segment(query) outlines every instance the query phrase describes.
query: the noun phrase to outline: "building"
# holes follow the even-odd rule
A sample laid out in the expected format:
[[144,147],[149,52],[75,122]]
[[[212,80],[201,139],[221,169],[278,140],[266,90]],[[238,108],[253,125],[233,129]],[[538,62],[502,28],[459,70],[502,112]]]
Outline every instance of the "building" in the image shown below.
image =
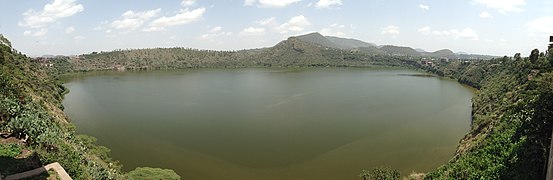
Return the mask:
[[552,48],[553,48],[553,36],[550,36],[550,41],[549,39],[550,44],[549,45],[548,50]]

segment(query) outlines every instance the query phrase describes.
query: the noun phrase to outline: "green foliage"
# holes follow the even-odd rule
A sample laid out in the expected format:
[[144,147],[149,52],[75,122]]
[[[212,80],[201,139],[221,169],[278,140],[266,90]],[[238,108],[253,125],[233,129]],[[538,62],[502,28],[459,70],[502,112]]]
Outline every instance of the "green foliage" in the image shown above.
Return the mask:
[[111,150],[106,147],[97,145],[96,144],[97,139],[93,137],[85,135],[77,135],[75,138],[75,142],[79,143],[82,147],[87,149],[90,153],[94,154],[99,158],[107,162],[111,162],[114,163],[110,157],[109,154]]
[[[517,54],[514,59],[504,58],[470,64],[452,71],[447,71],[456,73],[444,73],[463,82],[481,89],[473,99],[473,122],[471,131],[462,141],[457,155],[448,163],[427,175],[425,179],[543,179],[545,174],[544,169],[547,157],[547,150],[550,144],[553,110],[553,77],[550,65],[543,63],[545,57],[538,57],[536,51],[532,51],[533,56],[528,59],[523,59]],[[445,65],[441,67],[434,67],[440,71],[452,67],[452,65]]]
[[367,170],[362,170],[362,172],[358,176],[365,180],[395,180],[400,179],[401,175],[399,171],[398,170],[382,167],[378,167],[369,171]]
[[553,48],[550,48],[547,52],[547,53],[546,57],[548,62],[549,62],[549,65],[553,67]]
[[536,63],[537,60],[539,56],[539,50],[537,49],[533,49],[535,50],[532,50],[530,55],[529,58],[531,63]]
[[83,55],[79,57],[75,57],[68,60],[73,71],[82,71],[111,70],[119,67],[123,67],[127,70],[177,69],[192,68],[230,68],[253,67],[353,67],[390,66],[407,66],[402,62],[404,57],[394,57],[381,54],[370,53],[365,51],[351,50],[346,50],[335,48],[331,48],[317,44],[303,41],[296,37],[292,37],[270,48],[256,49],[236,51],[223,51],[201,50],[185,48],[165,48],[122,50],[118,50],[110,52],[103,52]]
[[415,50],[409,47],[404,47],[387,45],[382,47],[379,49],[387,53],[386,54],[394,56],[406,56],[417,57],[421,56],[421,54]]
[[137,167],[136,169],[126,174],[130,179],[135,180],[156,179],[157,179],[178,180],[182,178],[172,170],[168,169],[153,168],[147,167]]
[[0,144],[0,157],[9,157],[13,158],[17,156],[22,153],[21,146],[17,144]]
[[[66,89],[56,80],[57,76],[64,72],[47,68],[39,62],[34,61],[10,48],[4,40],[0,39],[4,42],[0,44],[0,132],[25,140],[27,148],[35,152],[32,162],[38,162],[42,165],[58,161],[74,179],[121,179],[120,166],[109,158],[107,148],[94,145],[94,141],[79,136],[75,138],[73,127],[63,112],[61,102]],[[4,162],[11,163],[7,172],[18,172],[29,170],[26,161],[22,160],[16,165],[21,160],[4,158],[0,164],[4,166]],[[12,147],[7,149],[3,146],[2,152],[12,157],[17,151]]]

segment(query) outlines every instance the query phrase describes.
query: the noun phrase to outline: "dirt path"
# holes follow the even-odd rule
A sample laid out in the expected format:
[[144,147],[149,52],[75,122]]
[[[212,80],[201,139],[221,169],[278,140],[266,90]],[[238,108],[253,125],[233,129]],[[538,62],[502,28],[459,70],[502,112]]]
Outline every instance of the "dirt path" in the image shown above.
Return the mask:
[[6,176],[5,180],[13,180],[26,178],[38,175],[51,169],[53,169],[57,173],[61,180],[72,180],[72,179],[58,162],[55,162],[42,167],[38,168],[28,171],[20,173],[7,176]]

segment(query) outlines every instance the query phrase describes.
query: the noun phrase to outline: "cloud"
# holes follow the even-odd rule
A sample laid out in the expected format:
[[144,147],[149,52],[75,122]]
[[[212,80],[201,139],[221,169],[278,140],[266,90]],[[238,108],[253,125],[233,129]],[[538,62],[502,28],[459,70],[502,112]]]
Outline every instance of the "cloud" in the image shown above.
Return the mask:
[[483,18],[493,18],[493,16],[489,13],[485,11],[484,11],[480,13],[480,17]]
[[208,32],[213,33],[214,33],[218,32],[222,30],[222,27],[218,26],[217,26],[213,28],[208,31]]
[[381,31],[381,34],[385,35],[389,35],[393,36],[398,35],[400,34],[399,27],[392,25],[390,25],[386,27]]
[[194,5],[196,2],[196,0],[182,0],[181,5],[184,7],[188,7]]
[[69,34],[70,33],[74,32],[75,30],[76,29],[72,26],[67,28],[66,27],[65,32]]
[[540,17],[529,22],[525,24],[525,26],[527,29],[529,31],[533,33],[539,34],[550,35],[552,32],[553,34],[553,16],[543,16],[545,17]]
[[221,26],[217,26],[212,28],[205,34],[203,34],[198,38],[203,39],[212,39],[216,37],[225,36],[229,36],[233,34],[232,32],[226,32],[222,31],[222,27]]
[[30,9],[23,13],[23,21],[18,22],[18,25],[23,27],[36,28],[44,27],[48,24],[56,22],[59,19],[72,16],[80,12],[84,11],[83,5],[75,3],[75,0],[55,0],[50,4],[46,4],[42,10],[37,12],[31,9]]
[[30,30],[25,30],[23,34],[26,36],[39,37],[45,36],[48,31],[47,29],[43,28],[40,29],[34,32]]
[[253,36],[260,35],[265,33],[265,28],[259,27],[250,27],[246,28],[240,32],[240,35],[245,36]]
[[277,24],[276,22],[276,18],[274,17],[269,17],[271,18],[267,18],[262,20],[257,21],[258,24],[264,26],[269,26]]
[[256,0],[245,0],[244,3],[245,6],[253,6],[255,4]]
[[194,22],[200,20],[203,16],[206,10],[205,8],[196,8],[198,9],[191,10],[185,9],[181,10],[178,14],[169,17],[165,16],[156,19],[149,23],[148,28],[142,29],[145,31],[162,31],[166,29],[166,27],[181,25],[182,25]]
[[328,8],[332,6],[339,6],[343,5],[342,0],[319,0],[315,5],[316,8]]
[[328,27],[324,28],[320,30],[320,33],[326,36],[335,36],[342,37],[346,35],[342,30],[345,28],[345,25],[335,24],[333,24]]
[[86,37],[82,36],[74,36],[73,39],[75,42],[80,43],[81,41],[86,39]]
[[488,8],[497,10],[498,11],[503,14],[505,14],[509,12],[519,12],[525,10],[520,7],[526,5],[526,0],[473,0],[473,2],[479,4],[484,5]]
[[112,28],[126,30],[135,30],[141,27],[145,22],[154,17],[162,10],[159,7],[158,9],[139,12],[135,12],[131,10],[127,11],[121,15],[120,19],[114,21],[110,24]]
[[87,38],[83,36],[82,36],[76,36],[72,39],[77,40],[82,40]]
[[306,19],[303,15],[299,15],[299,16],[292,17],[288,22],[281,24],[278,28],[280,32],[280,33],[297,32],[303,31],[307,26],[311,25],[307,18]]
[[277,33],[285,34],[293,32],[295,33],[302,32],[308,27],[312,24],[311,23],[306,17],[302,15],[298,15],[289,19],[287,22],[281,23],[277,21],[275,17],[272,17],[256,21],[254,22],[265,29],[270,30]]
[[430,27],[426,26],[427,27],[423,27],[419,29],[418,28],[418,32],[420,32],[424,34],[428,34],[430,31]]
[[479,37],[477,33],[471,28],[464,28],[463,30],[453,29],[440,31],[438,30],[432,31],[431,35],[440,36],[450,37],[454,39],[464,38],[472,40],[479,40]]
[[244,3],[245,6],[252,6],[257,4],[259,7],[268,8],[282,8],[298,2],[302,0],[245,0]]
[[427,5],[419,4],[418,7],[424,10],[429,10],[430,7]]

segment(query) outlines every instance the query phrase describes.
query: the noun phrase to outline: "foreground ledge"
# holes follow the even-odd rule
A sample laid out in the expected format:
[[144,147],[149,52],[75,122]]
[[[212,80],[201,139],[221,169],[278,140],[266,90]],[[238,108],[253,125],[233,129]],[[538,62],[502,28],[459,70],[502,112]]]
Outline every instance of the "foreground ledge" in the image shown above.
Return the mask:
[[58,162],[54,162],[45,166],[28,171],[16,174],[10,175],[5,177],[5,180],[13,180],[26,178],[38,175],[51,169],[53,169],[58,175],[61,180],[72,180],[72,179]]

